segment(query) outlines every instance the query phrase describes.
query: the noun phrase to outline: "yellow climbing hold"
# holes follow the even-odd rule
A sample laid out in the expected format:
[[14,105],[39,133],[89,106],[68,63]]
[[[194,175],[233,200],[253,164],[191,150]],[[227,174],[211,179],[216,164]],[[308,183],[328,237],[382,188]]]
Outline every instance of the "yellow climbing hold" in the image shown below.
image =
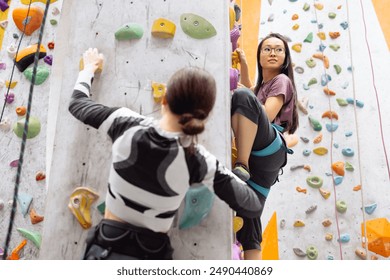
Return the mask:
[[326,34],[323,32],[318,32],[317,35],[321,40],[326,40]]
[[294,227],[301,227],[305,226],[305,223],[301,220],[296,220],[294,223]]
[[331,193],[329,192],[331,191],[328,191],[322,188],[319,188],[319,191],[322,197],[325,197],[323,198],[327,199],[329,198]]
[[[25,5],[30,5],[30,3],[39,2],[46,4],[49,1],[47,0],[21,0],[21,3]],[[58,0],[50,0],[50,4],[55,2]]]
[[176,29],[176,25],[171,21],[167,19],[161,18],[157,18],[154,22],[152,26],[152,32],[151,30],[152,35],[156,37],[165,39],[174,37]]
[[293,50],[299,53],[301,52],[302,48],[302,44],[301,43],[297,43],[293,45],[292,48]]
[[292,28],[294,30],[295,30],[299,29],[300,25],[298,24],[294,24]]
[[16,86],[18,82],[17,81],[13,81],[11,82],[8,80],[5,81],[6,87],[7,88],[8,88],[12,89]]
[[325,240],[330,241],[333,239],[333,234],[329,233],[326,233],[325,238]]
[[237,233],[243,226],[244,222],[242,218],[238,216],[235,216],[233,219],[233,229],[234,233]]
[[85,187],[77,187],[71,194],[69,202],[68,207],[76,218],[80,224],[84,229],[90,228],[92,224],[90,210],[92,203],[96,201],[99,197],[98,193],[89,188]]
[[321,146],[321,147],[314,148],[313,151],[315,154],[320,155],[321,155],[321,156],[326,154],[328,153],[328,149],[324,147]]
[[322,10],[324,7],[325,6],[321,3],[315,3],[314,5],[317,10]]
[[161,103],[162,100],[166,93],[166,85],[161,83],[152,82],[152,89],[154,101],[157,103]]

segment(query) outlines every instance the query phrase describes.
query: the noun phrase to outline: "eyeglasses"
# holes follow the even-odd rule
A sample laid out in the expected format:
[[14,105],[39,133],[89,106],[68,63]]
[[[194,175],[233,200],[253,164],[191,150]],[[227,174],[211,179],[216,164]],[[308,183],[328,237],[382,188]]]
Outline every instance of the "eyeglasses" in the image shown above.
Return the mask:
[[276,55],[281,55],[285,53],[285,49],[281,47],[272,48],[270,47],[265,47],[261,49],[261,53],[267,55],[269,55],[272,51],[273,49]]

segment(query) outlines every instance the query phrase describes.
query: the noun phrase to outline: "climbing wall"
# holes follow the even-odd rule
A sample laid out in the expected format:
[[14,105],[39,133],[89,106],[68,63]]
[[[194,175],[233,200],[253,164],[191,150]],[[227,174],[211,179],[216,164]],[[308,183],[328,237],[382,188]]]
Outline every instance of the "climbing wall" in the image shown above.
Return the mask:
[[[288,37],[293,59],[295,80],[301,109],[299,112],[300,126],[297,133],[298,143],[292,147],[295,155],[289,156],[289,161],[279,182],[272,188],[262,219],[264,226],[268,223],[272,214],[277,211],[278,223],[279,255],[280,259],[360,259],[361,252],[367,253],[362,246],[361,226],[362,222],[382,218],[389,220],[390,199],[389,168],[388,156],[390,151],[390,121],[385,116],[390,113],[389,102],[389,54],[385,39],[381,30],[371,1],[345,1],[263,0],[261,8],[260,39],[270,32],[278,32]],[[383,259],[387,257],[369,251],[367,257]]]
[[[14,126],[20,126],[16,130],[19,134],[23,129],[24,110],[27,106],[30,87],[30,81],[27,73],[31,71],[32,65],[22,73],[14,65],[13,61],[14,55],[20,45],[19,53],[31,45],[37,43],[39,35],[39,25],[35,25],[38,30],[31,29],[28,23],[25,36],[17,26],[23,26],[22,22],[27,13],[29,1],[21,1],[17,0],[7,1],[1,0],[0,5],[0,78],[2,115],[0,126],[0,145],[2,149],[0,156],[0,258],[4,249],[10,219],[14,190],[16,173],[21,147],[21,139],[13,130]],[[35,243],[28,239],[18,257],[25,259],[36,259],[39,253],[39,238],[44,224],[39,217],[43,216],[46,194],[46,182],[45,178],[46,168],[46,141],[47,137],[46,130],[47,126],[51,71],[50,61],[53,50],[48,47],[50,43],[55,42],[57,25],[63,0],[59,0],[50,5],[45,27],[42,44],[46,50],[46,58],[42,58],[38,64],[49,76],[41,80],[42,84],[34,86],[30,123],[31,131],[33,138],[28,139],[24,155],[24,162],[20,178],[19,195],[11,239],[8,250],[9,254],[18,247],[22,248],[25,237],[22,233],[31,233],[38,238]],[[30,12],[31,22],[35,21],[44,10],[45,4],[41,2],[32,1]],[[32,131],[40,125],[40,130]],[[28,35],[29,31],[33,32]]]
[[[86,230],[81,227],[78,221],[68,208],[71,193],[77,187],[84,186],[92,189],[100,196],[91,206],[91,217],[93,226],[103,217],[97,207],[104,201],[110,162],[110,144],[106,136],[100,134],[79,122],[69,114],[68,107],[74,84],[78,75],[79,61],[83,52],[90,47],[96,47],[105,55],[104,70],[94,81],[92,90],[94,100],[112,106],[126,106],[147,116],[159,117],[159,104],[154,101],[152,91],[152,82],[166,83],[173,72],[188,65],[204,68],[216,77],[218,94],[215,109],[207,125],[207,132],[200,137],[200,142],[216,155],[224,162],[228,163],[230,146],[226,140],[230,134],[228,69],[230,64],[229,33],[228,1],[185,1],[175,0],[153,1],[87,0],[89,1],[64,1],[55,52],[56,62],[53,68],[50,107],[49,112],[53,113],[48,130],[51,136],[47,141],[55,146],[52,152],[48,154],[48,162],[52,162],[50,167],[43,239],[40,255],[40,259],[79,259],[85,247]],[[214,206],[208,216],[199,225],[187,230],[179,230],[178,225],[182,212],[181,207],[171,233],[176,259],[231,259],[231,212],[223,202],[215,198]],[[185,34],[180,23],[180,17],[187,12],[202,16],[217,29],[217,35],[206,39],[196,39]],[[168,19],[176,25],[176,31],[173,38],[155,38],[151,33],[153,22],[159,18]],[[117,40],[114,35],[124,24],[132,25],[136,23],[143,36],[130,40]],[[197,21],[191,24],[193,29],[201,23]]]

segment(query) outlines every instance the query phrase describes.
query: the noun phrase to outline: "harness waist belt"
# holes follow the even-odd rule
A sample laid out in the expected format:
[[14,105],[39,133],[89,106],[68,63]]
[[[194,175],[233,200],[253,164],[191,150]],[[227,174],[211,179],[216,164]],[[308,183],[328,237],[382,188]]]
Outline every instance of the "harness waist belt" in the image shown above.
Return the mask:
[[250,186],[255,190],[260,193],[265,197],[267,197],[270,191],[270,188],[266,188],[257,184],[251,180],[248,180],[247,182],[249,185]]
[[275,129],[276,136],[272,143],[270,144],[265,148],[261,150],[256,151],[252,151],[251,154],[255,156],[263,157],[271,155],[275,153],[281,148],[283,147],[283,142],[281,138],[280,134],[277,129],[273,125],[274,131]]

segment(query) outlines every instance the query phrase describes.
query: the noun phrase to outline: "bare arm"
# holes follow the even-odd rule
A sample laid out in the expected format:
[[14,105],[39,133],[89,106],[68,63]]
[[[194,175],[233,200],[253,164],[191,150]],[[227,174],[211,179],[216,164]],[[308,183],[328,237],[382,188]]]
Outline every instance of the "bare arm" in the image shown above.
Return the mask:
[[272,122],[276,117],[280,111],[282,107],[284,102],[284,98],[283,95],[280,95],[276,96],[268,97],[264,105],[265,110],[269,120]]
[[246,87],[251,89],[252,87],[252,83],[249,76],[249,70],[245,54],[243,50],[238,48],[236,50],[238,54],[240,62],[240,83]]

